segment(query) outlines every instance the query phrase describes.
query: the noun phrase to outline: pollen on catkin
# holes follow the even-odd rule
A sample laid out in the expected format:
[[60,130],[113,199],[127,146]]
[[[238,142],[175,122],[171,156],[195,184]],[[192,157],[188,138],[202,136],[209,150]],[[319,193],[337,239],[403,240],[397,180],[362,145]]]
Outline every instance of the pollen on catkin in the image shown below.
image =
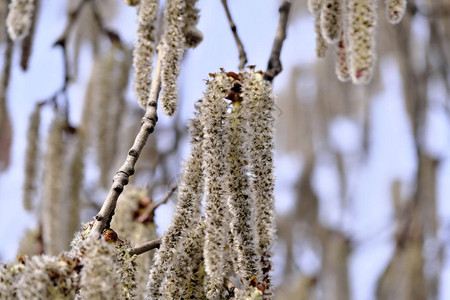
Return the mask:
[[200,219],[201,213],[201,202],[203,194],[202,150],[203,134],[202,127],[198,119],[193,119],[190,124],[191,146],[191,152],[185,164],[185,169],[181,180],[178,187],[178,203],[171,223],[163,237],[160,248],[155,254],[155,263],[151,270],[147,286],[147,299],[161,299],[162,295],[162,285],[166,272],[169,268],[171,263],[176,263],[175,254],[173,250],[178,248],[185,231],[191,229],[195,223]]
[[322,8],[320,12],[320,22],[321,32],[324,39],[329,43],[333,43],[337,42],[339,38],[339,34],[341,30],[341,17],[342,11],[341,4],[341,0],[322,0]]
[[33,208],[33,201],[35,197],[37,192],[36,188],[37,180],[38,165],[39,145],[39,133],[41,117],[40,113],[41,109],[41,105],[37,104],[29,119],[29,124],[27,132],[27,143],[25,161],[25,176],[23,190],[23,205],[26,211],[31,211]]
[[6,22],[9,36],[12,40],[16,40],[21,39],[28,35],[31,27],[32,23],[33,14],[35,9],[35,0],[12,0],[9,6],[9,11]]
[[372,77],[375,65],[375,29],[377,21],[376,10],[376,0],[348,0],[347,24],[348,28],[347,36],[348,40],[349,66],[350,73],[353,83],[358,84],[365,84],[369,82]]
[[164,16],[166,25],[162,39],[163,47],[161,54],[163,55],[161,69],[161,92],[160,99],[163,113],[171,117],[176,111],[178,104],[178,84],[177,82],[180,70],[180,64],[183,56],[185,39],[183,29],[185,25],[186,9],[186,1],[182,0],[168,0],[165,9]]
[[245,74],[242,90],[242,96],[244,100],[242,104],[243,112],[248,122],[249,127],[248,132],[248,155],[250,159],[251,184],[252,194],[254,201],[256,230],[258,235],[258,250],[261,257],[261,262],[262,276],[261,281],[265,282],[264,299],[271,299],[271,292],[273,288],[270,273],[272,266],[271,258],[275,235],[275,222],[274,191],[275,184],[273,151],[274,147],[274,119],[273,115],[274,107],[274,99],[271,84],[263,80],[262,74],[251,72]]
[[[156,40],[155,33],[155,24],[158,12],[159,0],[142,0],[140,4],[138,16],[137,38],[136,39],[133,55],[134,79],[134,89],[137,99],[138,104],[145,110],[149,95],[152,71],[152,64],[155,51],[155,44]],[[128,1],[133,3],[138,1]]]
[[400,22],[402,19],[406,11],[407,1],[408,0],[385,0],[385,12],[387,20],[392,24],[396,24]]

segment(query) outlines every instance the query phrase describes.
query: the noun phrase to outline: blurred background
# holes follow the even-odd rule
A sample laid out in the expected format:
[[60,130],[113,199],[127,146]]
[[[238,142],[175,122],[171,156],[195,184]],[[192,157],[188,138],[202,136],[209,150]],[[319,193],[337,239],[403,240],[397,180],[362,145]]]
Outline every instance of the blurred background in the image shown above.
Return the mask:
[[[383,1],[378,1],[377,65],[371,84],[361,86],[340,82],[335,76],[335,48],[330,46],[324,59],[315,58],[314,17],[306,10],[306,0],[294,0],[281,57],[284,71],[273,82],[276,98],[276,199],[278,238],[274,253],[274,273],[277,299],[450,299],[450,265],[448,261],[450,235],[450,0],[410,0],[402,22],[393,26],[386,21]],[[80,223],[91,220],[104,200],[114,173],[123,161],[139,127],[142,114],[133,94],[131,56],[136,30],[136,9],[116,0],[89,1],[80,11],[76,21],[68,22],[80,1],[41,0],[27,69],[23,67],[27,41],[12,43],[6,39],[4,21],[8,0],[1,0],[1,33],[0,57],[3,82],[0,102],[0,261],[13,261],[18,253],[32,254],[41,253],[45,247],[42,230],[50,217],[67,220],[67,227],[55,233],[61,242],[53,248],[64,251]],[[181,69],[180,84],[180,108],[172,119],[160,113],[158,124],[138,162],[132,185],[154,201],[161,199],[178,180],[183,160],[189,151],[186,125],[194,110],[193,103],[202,96],[208,74],[223,69],[237,72],[238,54],[221,2],[200,0],[201,18],[198,26],[205,38],[197,48],[187,51]],[[279,1],[257,0],[229,0],[228,4],[247,53],[249,64],[265,71],[277,26]],[[158,207],[150,221],[155,223],[158,237],[167,227],[177,199],[174,195],[167,203]],[[37,156],[34,166],[26,162],[34,142]],[[8,73],[8,56],[11,60],[9,87],[3,84]],[[56,136],[63,143],[59,150],[51,147]],[[56,210],[47,209],[51,200],[59,203]],[[53,45],[63,37],[65,45]],[[55,156],[59,157],[59,165],[52,164]],[[54,125],[60,120],[59,135]],[[40,116],[40,126],[36,122],[37,110]],[[64,68],[64,51],[68,68]]]

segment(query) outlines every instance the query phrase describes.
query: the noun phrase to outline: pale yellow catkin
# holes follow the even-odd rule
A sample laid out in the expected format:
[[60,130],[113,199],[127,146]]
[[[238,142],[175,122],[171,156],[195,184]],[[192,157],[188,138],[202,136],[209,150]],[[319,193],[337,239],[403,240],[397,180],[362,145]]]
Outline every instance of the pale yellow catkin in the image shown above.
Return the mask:
[[38,191],[36,187],[37,183],[38,164],[39,148],[39,141],[40,143],[39,133],[41,117],[41,105],[37,104],[29,119],[29,124],[27,132],[27,143],[25,159],[25,175],[23,189],[23,206],[27,211],[31,211],[33,208],[33,201],[37,196]]
[[349,62],[349,67],[350,73],[353,83],[358,84],[366,84],[371,80],[374,70],[376,57],[375,50],[375,30],[377,21],[376,8],[376,0],[348,0],[347,23],[348,33],[347,31]]

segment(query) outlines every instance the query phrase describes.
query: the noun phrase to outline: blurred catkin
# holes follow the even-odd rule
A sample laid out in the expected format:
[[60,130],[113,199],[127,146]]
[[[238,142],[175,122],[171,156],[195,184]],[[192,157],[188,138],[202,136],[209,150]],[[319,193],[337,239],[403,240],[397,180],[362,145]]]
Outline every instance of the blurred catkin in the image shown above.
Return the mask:
[[65,121],[60,115],[56,114],[50,126],[47,141],[44,161],[43,198],[41,204],[41,209],[44,249],[46,254],[55,255],[61,252],[64,248],[64,243],[63,238],[65,233],[61,229],[65,216],[63,212],[61,200],[61,189],[64,181],[63,174],[64,143],[63,138],[63,131],[66,125]]
[[[141,107],[145,109],[148,100],[151,80],[153,59],[155,52],[155,38],[155,24],[158,12],[159,0],[142,0],[140,4],[138,15],[138,23],[135,46],[133,54],[134,80],[134,89],[138,103]],[[127,2],[135,4],[136,1],[128,0]]]
[[339,34],[341,30],[341,15],[342,13],[341,0],[322,0],[322,8],[320,12],[320,22],[321,32],[324,39],[329,43],[333,43],[337,42],[339,38]]
[[199,9],[195,7],[197,0],[186,0],[186,8],[185,25],[183,31],[185,37],[185,41],[184,45],[188,48],[195,48],[199,44],[200,44],[203,39],[203,35],[201,31],[196,27],[198,23],[199,19]]
[[350,76],[348,66],[348,42],[346,36],[344,32],[341,33],[341,37],[340,39],[336,45],[335,71],[338,79],[343,82],[350,80]]
[[[133,6],[137,6],[140,2],[140,0],[124,0],[124,2],[126,5]],[[142,1],[145,2],[145,0]]]
[[31,211],[33,208],[33,202],[36,198],[38,192],[36,188],[37,180],[38,167],[39,145],[40,140],[39,135],[40,124],[41,118],[41,105],[37,104],[34,109],[29,119],[29,124],[27,132],[27,143],[25,161],[25,174],[23,190],[23,206],[27,211]]
[[9,12],[7,18],[7,23],[8,33],[11,39],[14,40],[21,39],[25,37],[29,34],[32,23],[33,16],[35,9],[35,0],[12,0],[9,7]]
[[321,58],[325,57],[327,48],[328,48],[326,41],[323,36],[321,32],[320,22],[321,16],[320,10],[318,14],[314,16],[314,21],[316,37],[316,46],[315,50],[316,54],[317,57]]
[[353,83],[358,84],[364,84],[369,82],[372,77],[375,65],[375,29],[377,21],[376,8],[376,1],[372,0],[348,0],[347,23],[348,29],[347,36],[348,42],[349,64],[350,73]]
[[165,8],[164,15],[166,25],[162,39],[163,47],[162,51],[161,88],[161,93],[160,97],[162,109],[165,114],[170,116],[174,114],[178,105],[178,84],[177,82],[180,70],[180,64],[183,56],[185,39],[183,29],[185,25],[186,11],[186,1],[182,0],[168,0]]
[[406,11],[407,1],[408,0],[385,0],[385,12],[387,20],[392,24],[396,24],[400,22],[402,19]]
[[193,119],[190,124],[191,146],[191,152],[185,164],[185,168],[182,178],[178,187],[178,204],[171,223],[168,228],[163,237],[159,251],[156,252],[154,265],[150,272],[149,280],[147,286],[147,299],[161,299],[162,295],[162,286],[165,274],[171,263],[177,263],[175,255],[174,249],[178,249],[182,238],[188,230],[192,228],[200,218],[201,212],[201,202],[203,194],[202,151],[203,131],[200,123],[197,119]]
[[35,7],[33,11],[32,19],[30,28],[29,33],[23,40],[21,46],[21,54],[20,65],[22,69],[22,70],[26,71],[28,70],[29,60],[31,56],[36,28],[37,21],[40,9],[40,1],[42,0],[34,0],[35,2]]

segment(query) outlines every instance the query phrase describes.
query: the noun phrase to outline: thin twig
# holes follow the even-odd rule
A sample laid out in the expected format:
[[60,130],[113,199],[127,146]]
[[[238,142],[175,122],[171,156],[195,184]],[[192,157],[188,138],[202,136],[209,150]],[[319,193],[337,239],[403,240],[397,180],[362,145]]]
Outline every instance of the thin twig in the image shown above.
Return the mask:
[[139,255],[151,250],[155,249],[160,247],[161,243],[162,237],[157,238],[157,239],[143,243],[137,245],[129,251],[131,256],[135,255]]
[[282,46],[286,38],[286,32],[289,14],[291,7],[291,0],[284,0],[279,9],[280,15],[276,34],[272,49],[264,79],[272,82],[275,77],[282,71],[282,66],[280,58]]
[[247,62],[247,56],[242,42],[237,32],[237,28],[232,18],[230,11],[228,7],[227,0],[221,0],[222,3],[226,13],[229,24],[235,40],[238,49],[239,55],[239,67],[238,65],[239,70],[242,70],[245,66]]
[[133,175],[135,170],[135,165],[141,152],[145,145],[149,136],[154,130],[154,128],[158,119],[157,114],[157,102],[160,89],[161,79],[161,68],[163,53],[161,43],[158,47],[158,57],[155,70],[155,76],[151,86],[149,100],[147,104],[146,112],[141,122],[141,127],[130,150],[124,163],[113,178],[113,183],[108,195],[99,212],[94,218],[95,222],[92,229],[91,234],[95,235],[99,237],[104,229],[109,227],[113,215],[115,210],[118,198],[129,181],[129,177]]

